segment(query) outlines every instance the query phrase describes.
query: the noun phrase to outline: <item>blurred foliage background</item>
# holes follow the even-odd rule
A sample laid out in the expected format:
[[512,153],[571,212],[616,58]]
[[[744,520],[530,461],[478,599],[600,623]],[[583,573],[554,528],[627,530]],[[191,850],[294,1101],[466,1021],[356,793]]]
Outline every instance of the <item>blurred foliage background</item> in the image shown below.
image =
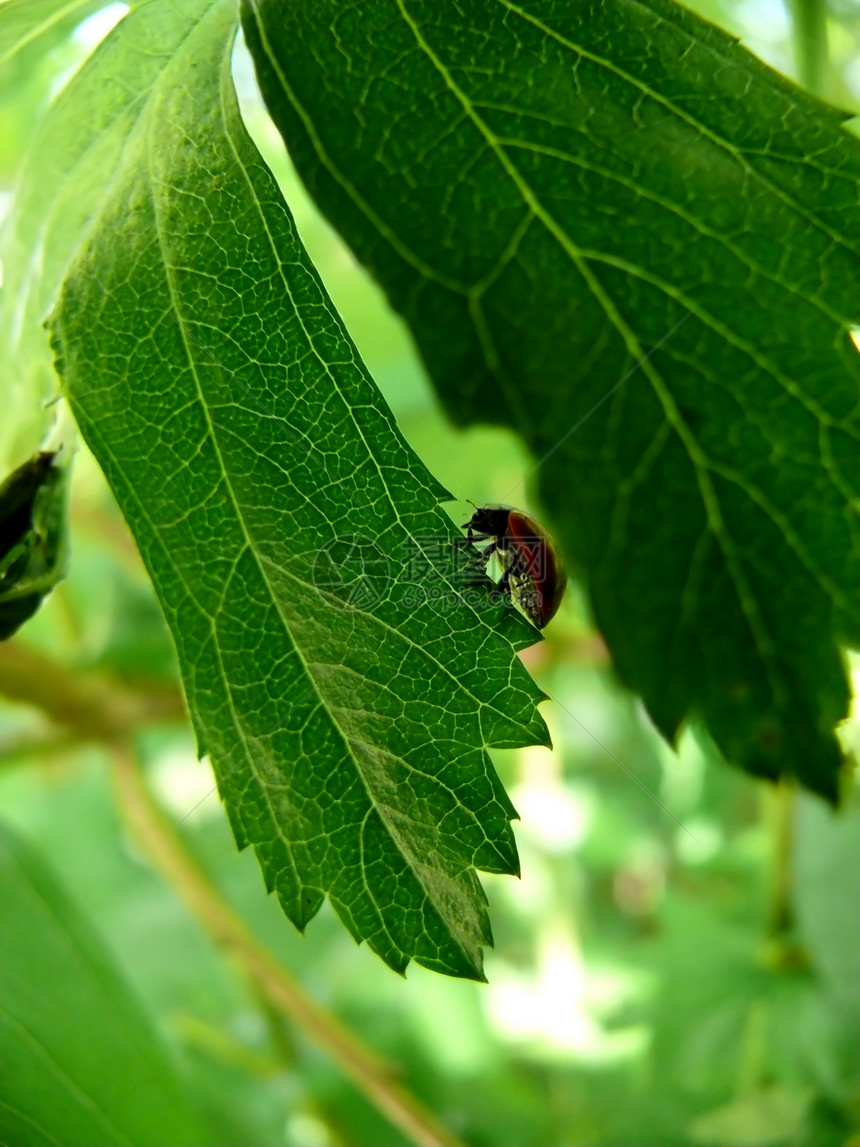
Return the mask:
[[[402,981],[351,939],[327,907],[300,938],[265,892],[254,857],[237,853],[206,762],[198,762],[181,710],[172,648],[142,566],[95,463],[82,450],[74,471],[70,575],[18,638],[0,648],[0,800],[3,817],[52,868],[167,1044],[205,1126],[205,1143],[244,1147],[385,1147],[406,1141],[306,1035],[277,1016],[190,915],[139,850],[118,813],[107,731],[79,720],[84,693],[95,708],[136,725],[136,746],[150,787],[184,843],[226,900],[310,993],[395,1066],[402,1081],[462,1140],[477,1147],[694,1144],[727,1147],[860,1145],[860,796],[854,784],[836,817],[812,796],[762,785],[719,762],[701,731],[689,728],[675,754],[654,732],[640,705],[617,685],[583,599],[573,586],[561,613],[527,658],[530,670],[566,707],[543,706],[556,748],[497,754],[497,767],[518,809],[523,880],[485,877],[497,944],[487,957],[488,985],[451,981],[414,966]],[[501,501],[531,467],[516,438],[497,430],[455,431],[442,416],[407,335],[299,186],[255,92],[251,67],[239,46],[235,70],[248,125],[280,181],[310,254],[411,445],[458,500]],[[778,0],[703,0],[698,10],[734,32],[771,64],[812,84],[840,107],[860,105],[860,9],[855,0],[835,0],[823,25],[821,5],[797,2],[806,40],[793,38],[792,13]],[[7,71],[0,101],[0,175],[5,203],[33,125],[49,98],[124,9],[115,3],[75,27],[59,24],[51,52],[22,53]],[[860,753],[860,709],[841,731],[847,749]],[[824,26],[829,44],[826,68],[817,43]],[[57,1028],[80,1021],[58,1010]],[[458,523],[469,513],[465,504],[450,507]],[[527,485],[516,499],[529,509]]]

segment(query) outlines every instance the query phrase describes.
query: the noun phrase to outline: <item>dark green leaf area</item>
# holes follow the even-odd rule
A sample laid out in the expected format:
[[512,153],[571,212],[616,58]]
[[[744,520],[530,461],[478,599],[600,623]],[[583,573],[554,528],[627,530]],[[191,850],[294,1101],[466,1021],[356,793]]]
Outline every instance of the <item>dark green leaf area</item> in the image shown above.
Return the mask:
[[51,470],[54,458],[53,453],[43,452],[26,461],[12,472],[0,485],[0,564],[8,558],[12,550],[19,546],[32,527],[35,501]]
[[727,758],[759,775],[797,774],[809,787],[833,799],[840,756],[832,728],[847,712],[848,688],[838,643],[860,644],[860,361],[848,332],[860,319],[860,147],[840,126],[840,115],[780,78],[722,32],[669,1],[609,4],[465,0],[455,5],[379,0],[357,5],[244,0],[244,23],[265,99],[309,188],[408,321],[451,416],[462,422],[498,422],[517,428],[541,461],[536,481],[571,566],[583,577],[619,673],[644,699],[661,730],[671,738],[689,713],[703,715]]
[[481,978],[481,945],[492,942],[485,901],[474,870],[517,871],[510,806],[485,749],[547,740],[536,705],[541,696],[513,654],[536,635],[514,611],[481,595],[467,603],[458,586],[470,557],[453,543],[456,531],[437,503],[448,496],[409,451],[353,348],[301,247],[276,185],[241,126],[229,71],[233,31],[228,4],[214,6],[170,62],[151,95],[87,247],[72,267],[52,322],[59,364],[78,423],[109,478],[156,585],[177,649],[198,739],[212,759],[236,838],[255,847],[266,881],[296,925],[303,929],[327,894],[351,931],[401,971],[411,958],[445,973]]
[[42,601],[64,575],[66,552],[66,469],[55,463],[56,454],[42,451],[21,464],[0,485],[0,641],[9,638],[35,613]]

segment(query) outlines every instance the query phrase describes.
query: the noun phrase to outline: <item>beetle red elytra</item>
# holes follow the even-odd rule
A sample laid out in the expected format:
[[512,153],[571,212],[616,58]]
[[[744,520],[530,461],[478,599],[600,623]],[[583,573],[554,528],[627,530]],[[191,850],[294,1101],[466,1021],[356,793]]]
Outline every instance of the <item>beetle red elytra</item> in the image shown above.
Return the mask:
[[566,576],[556,547],[552,539],[533,518],[521,511],[505,505],[475,506],[475,514],[461,527],[468,530],[467,542],[488,540],[490,544],[481,553],[481,562],[484,567],[493,553],[497,554],[503,573],[498,589],[514,601],[525,613],[537,628],[543,628],[557,612],[566,589]]

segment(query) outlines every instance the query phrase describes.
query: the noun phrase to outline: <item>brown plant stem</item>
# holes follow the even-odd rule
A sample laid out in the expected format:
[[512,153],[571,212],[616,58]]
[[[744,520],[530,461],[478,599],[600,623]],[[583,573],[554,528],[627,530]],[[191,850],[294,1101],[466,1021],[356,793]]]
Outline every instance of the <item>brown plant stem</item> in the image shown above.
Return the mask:
[[6,767],[26,757],[30,757],[44,760],[59,757],[63,754],[80,746],[82,741],[74,732],[57,728],[45,722],[43,728],[17,730],[0,737],[0,767]]
[[309,1038],[327,1051],[365,1096],[418,1147],[461,1147],[460,1143],[395,1078],[393,1069],[360,1041],[330,1013],[315,1002],[244,925],[183,847],[148,791],[136,762],[127,747],[117,746],[115,777],[120,808],[129,828],[159,870],[217,945],[234,959],[274,1010],[299,1026]]
[[38,707],[57,726],[73,731],[78,739],[112,743],[125,740],[138,726],[154,721],[186,718],[180,691],[175,688],[155,688],[145,691],[130,688],[106,674],[91,670],[74,671],[19,640],[14,639],[0,643],[0,693],[9,699]]

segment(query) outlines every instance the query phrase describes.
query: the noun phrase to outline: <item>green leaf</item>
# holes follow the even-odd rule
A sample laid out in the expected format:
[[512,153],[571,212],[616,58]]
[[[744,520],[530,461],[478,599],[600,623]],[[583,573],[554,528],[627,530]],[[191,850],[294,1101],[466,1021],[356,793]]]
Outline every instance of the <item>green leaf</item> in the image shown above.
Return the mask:
[[[119,166],[149,92],[212,0],[187,0],[181,5],[149,4],[129,12],[118,27],[98,47],[54,100],[49,115],[42,120],[23,166],[0,238],[4,277],[0,300],[0,344],[7,362],[12,363],[4,383],[4,400],[17,416],[0,422],[0,461],[16,462],[18,455],[31,453],[42,439],[51,417],[44,404],[56,394],[57,382],[49,346],[40,325],[55,299],[68,263],[96,216]],[[42,23],[48,28],[60,9],[53,3],[40,3],[30,12],[27,4],[0,5],[0,27],[12,48],[15,34],[24,38]],[[87,14],[81,4],[69,3],[63,11]]]
[[93,11],[104,5],[103,0],[5,0],[0,9],[0,68],[4,67],[20,53],[34,45],[44,46],[45,42],[50,43],[59,35],[64,34]]
[[838,642],[860,645],[860,362],[848,331],[860,318],[860,146],[840,127],[840,115],[777,76],[721,31],[668,0],[599,4],[546,0],[464,0],[456,5],[380,0],[345,6],[335,0],[244,0],[243,22],[266,102],[309,189],[408,322],[449,411],[458,422],[498,422],[518,429],[536,455],[540,492],[571,565],[582,575],[620,676],[642,695],[657,726],[670,739],[690,712],[702,715],[725,756],[757,775],[796,774],[811,788],[834,800],[841,756],[832,728],[846,714],[849,692]]
[[806,1113],[810,1103],[811,1095],[810,1091],[800,1092],[775,1085],[763,1087],[697,1117],[688,1129],[691,1141],[709,1146],[715,1143],[728,1147],[770,1147],[775,1143],[796,1141],[803,1130]]
[[509,820],[514,814],[485,749],[547,740],[535,703],[541,696],[513,654],[537,636],[523,619],[479,589],[468,602],[457,584],[469,560],[438,501],[448,497],[407,448],[308,262],[276,185],[241,124],[229,71],[235,21],[232,5],[218,2],[199,20],[152,89],[85,247],[70,269],[52,324],[62,378],[80,428],[106,473],[149,568],[174,637],[199,745],[210,753],[238,843],[254,845],[267,882],[296,926],[303,929],[328,895],[347,927],[399,971],[412,959],[448,974],[481,978],[481,945],[492,942],[485,901],[474,868],[515,873],[518,861]]
[[66,468],[56,462],[56,453],[42,452],[22,464],[0,484],[0,640],[8,639],[36,611],[44,598],[65,574],[66,552]]
[[3,1071],[0,1083],[0,1140],[16,1147],[158,1147],[200,1147],[206,1140],[163,1046],[102,943],[35,852],[5,826],[0,826],[0,882],[4,933],[2,977],[0,981],[0,1042],[3,1048]]

